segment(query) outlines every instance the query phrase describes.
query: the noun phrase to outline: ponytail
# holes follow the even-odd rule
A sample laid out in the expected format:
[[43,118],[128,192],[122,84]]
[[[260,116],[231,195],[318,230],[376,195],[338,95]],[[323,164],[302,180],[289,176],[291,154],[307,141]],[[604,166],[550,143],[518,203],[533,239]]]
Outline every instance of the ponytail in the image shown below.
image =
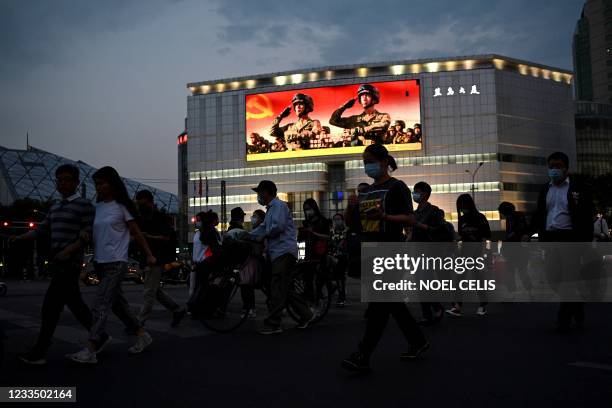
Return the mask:
[[392,171],[396,171],[398,167],[395,158],[389,154],[388,150],[381,144],[372,144],[366,147],[365,151],[373,156],[377,159],[381,161],[387,158],[388,164]]

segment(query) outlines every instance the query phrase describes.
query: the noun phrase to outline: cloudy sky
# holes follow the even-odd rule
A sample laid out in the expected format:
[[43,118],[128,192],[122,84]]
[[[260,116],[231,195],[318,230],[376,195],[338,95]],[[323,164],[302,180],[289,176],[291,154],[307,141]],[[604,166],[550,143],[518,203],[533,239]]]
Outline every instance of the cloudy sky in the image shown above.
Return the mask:
[[142,180],[176,193],[176,137],[184,125],[188,82],[325,65],[488,53],[496,53],[564,68],[571,69],[571,37],[584,0],[407,0],[347,1],[313,0],[306,1],[250,0],[109,0],[101,1],[65,0],[0,0],[0,146],[24,149],[27,131],[34,146],[97,166],[112,164],[125,176]]

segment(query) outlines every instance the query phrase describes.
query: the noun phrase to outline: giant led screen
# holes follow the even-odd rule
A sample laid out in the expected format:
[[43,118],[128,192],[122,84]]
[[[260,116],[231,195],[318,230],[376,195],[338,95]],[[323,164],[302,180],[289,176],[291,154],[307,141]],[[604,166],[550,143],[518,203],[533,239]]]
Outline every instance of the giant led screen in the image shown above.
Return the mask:
[[248,161],[301,157],[342,155],[362,153],[366,146],[373,143],[382,143],[391,151],[422,149],[423,139],[420,116],[419,80],[403,80],[349,85],[320,87],[287,91],[252,94],[246,95],[246,148]]

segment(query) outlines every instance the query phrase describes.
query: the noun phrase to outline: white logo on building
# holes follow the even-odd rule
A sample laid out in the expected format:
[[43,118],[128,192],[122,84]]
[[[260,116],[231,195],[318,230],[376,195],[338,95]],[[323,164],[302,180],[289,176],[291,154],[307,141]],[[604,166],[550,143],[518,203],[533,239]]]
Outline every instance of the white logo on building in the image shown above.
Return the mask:
[[[465,87],[461,86],[456,93],[454,88],[452,87],[448,87],[445,96],[442,92],[442,88],[437,86],[434,90],[434,92],[433,97],[448,96],[453,96],[457,93],[461,95],[463,94],[463,95],[467,94]],[[475,85],[471,85],[470,95],[480,95],[480,91],[478,90],[477,85],[473,84]]]

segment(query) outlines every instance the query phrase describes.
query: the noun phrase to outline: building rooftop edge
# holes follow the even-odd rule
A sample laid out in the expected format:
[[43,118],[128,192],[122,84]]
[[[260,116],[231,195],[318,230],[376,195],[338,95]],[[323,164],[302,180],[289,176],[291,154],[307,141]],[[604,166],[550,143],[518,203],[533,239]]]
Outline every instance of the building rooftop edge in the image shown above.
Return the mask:
[[305,74],[314,71],[333,71],[351,69],[380,67],[396,65],[423,64],[439,62],[455,61],[484,60],[490,60],[499,59],[510,63],[526,65],[570,75],[574,75],[573,71],[506,56],[498,54],[479,54],[472,55],[449,57],[429,58],[405,60],[397,60],[341,65],[313,67],[300,69],[234,77],[229,77],[189,83],[185,86],[188,88],[224,83],[239,81],[255,80],[280,76],[286,76],[298,74]]

